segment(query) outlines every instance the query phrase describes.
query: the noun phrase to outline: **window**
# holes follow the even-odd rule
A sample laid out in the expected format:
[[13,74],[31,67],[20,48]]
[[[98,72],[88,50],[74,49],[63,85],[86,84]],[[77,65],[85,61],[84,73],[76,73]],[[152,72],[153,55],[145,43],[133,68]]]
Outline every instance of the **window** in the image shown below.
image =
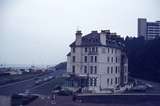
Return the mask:
[[87,66],[84,66],[84,73],[87,73]]
[[115,84],[119,83],[118,82],[118,78],[116,76],[115,80]]
[[95,56],[95,62],[97,62],[97,56]]
[[92,52],[95,52],[95,48],[93,46],[92,48]]
[[107,85],[109,85],[109,79],[107,79]]
[[118,67],[116,65],[115,69],[117,75],[118,72]]
[[95,66],[94,69],[94,74],[97,74],[97,66]]
[[115,60],[116,58],[116,63],[118,63],[118,58],[116,56]]
[[94,86],[98,85],[97,84],[97,78],[94,78]]
[[90,66],[90,73],[93,74],[93,66]]
[[108,67],[107,70],[107,74],[109,74],[109,71],[110,67]]
[[110,62],[110,58],[108,56],[107,61]]
[[75,73],[75,66],[73,64],[72,69],[72,73]]
[[113,67],[111,67],[111,75],[113,72]]
[[84,59],[85,62],[87,62],[87,56],[85,56]]
[[112,56],[111,61],[113,64],[113,58]]
[[94,79],[90,78],[90,86],[94,85],[93,84],[93,80]]
[[93,56],[91,56],[91,62],[93,62]]
[[87,48],[85,48],[85,52],[87,52]]
[[74,54],[75,52],[75,48],[73,46],[72,50]]
[[111,86],[113,83],[113,79],[111,77]]
[[75,62],[75,56],[72,57],[72,62]]

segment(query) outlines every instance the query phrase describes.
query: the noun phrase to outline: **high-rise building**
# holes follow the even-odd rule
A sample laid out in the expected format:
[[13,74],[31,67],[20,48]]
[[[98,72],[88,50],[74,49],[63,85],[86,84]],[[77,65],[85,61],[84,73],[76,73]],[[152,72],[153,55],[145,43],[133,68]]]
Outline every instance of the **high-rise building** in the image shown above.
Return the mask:
[[143,36],[145,39],[146,40],[152,40],[157,37],[160,37],[160,21],[152,22],[147,22],[147,19],[143,18],[138,18],[138,37],[139,37]]

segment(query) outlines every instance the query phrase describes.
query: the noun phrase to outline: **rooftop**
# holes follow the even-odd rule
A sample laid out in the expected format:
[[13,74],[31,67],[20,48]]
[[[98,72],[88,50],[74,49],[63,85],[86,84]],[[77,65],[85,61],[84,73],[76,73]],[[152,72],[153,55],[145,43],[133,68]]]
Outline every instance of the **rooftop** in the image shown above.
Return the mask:
[[71,47],[75,47],[79,46],[84,47],[99,46],[109,47],[122,49],[123,48],[124,48],[123,40],[124,39],[119,36],[115,34],[117,33],[110,33],[110,31],[108,30],[103,30],[100,32],[106,33],[106,45],[101,44],[100,39],[100,33],[96,32],[98,31],[93,31],[90,33],[82,37],[82,40],[81,45],[76,45],[75,41],[69,46]]

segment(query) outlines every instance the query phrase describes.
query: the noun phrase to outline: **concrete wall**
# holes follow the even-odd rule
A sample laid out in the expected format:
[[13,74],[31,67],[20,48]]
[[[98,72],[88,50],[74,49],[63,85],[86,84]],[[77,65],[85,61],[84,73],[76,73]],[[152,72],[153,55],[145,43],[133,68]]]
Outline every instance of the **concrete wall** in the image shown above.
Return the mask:
[[[131,102],[132,106],[134,104],[145,102],[144,103],[148,102],[152,103],[150,102],[158,102],[160,103],[159,100],[160,102],[160,95],[156,94],[158,95],[143,94],[145,95],[141,94],[126,94],[122,95],[120,94],[118,95],[90,95],[86,96],[88,95],[83,96],[85,95],[80,95],[76,97],[77,100],[79,100],[77,99],[82,100],[82,102],[98,103],[109,103],[122,104],[120,103],[125,104],[130,104]],[[156,106],[160,105],[159,104],[157,105]]]

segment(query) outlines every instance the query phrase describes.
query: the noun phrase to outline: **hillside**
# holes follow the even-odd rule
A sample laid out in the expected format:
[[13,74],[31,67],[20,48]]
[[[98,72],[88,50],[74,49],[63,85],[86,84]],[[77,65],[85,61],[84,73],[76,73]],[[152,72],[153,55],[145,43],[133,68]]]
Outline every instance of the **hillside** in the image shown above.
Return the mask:
[[154,39],[156,40],[145,41],[144,38],[131,38],[127,37],[125,41],[127,48],[127,53],[129,61],[129,71],[131,76],[137,77],[149,80],[156,81],[160,82],[160,50],[160,38]]

